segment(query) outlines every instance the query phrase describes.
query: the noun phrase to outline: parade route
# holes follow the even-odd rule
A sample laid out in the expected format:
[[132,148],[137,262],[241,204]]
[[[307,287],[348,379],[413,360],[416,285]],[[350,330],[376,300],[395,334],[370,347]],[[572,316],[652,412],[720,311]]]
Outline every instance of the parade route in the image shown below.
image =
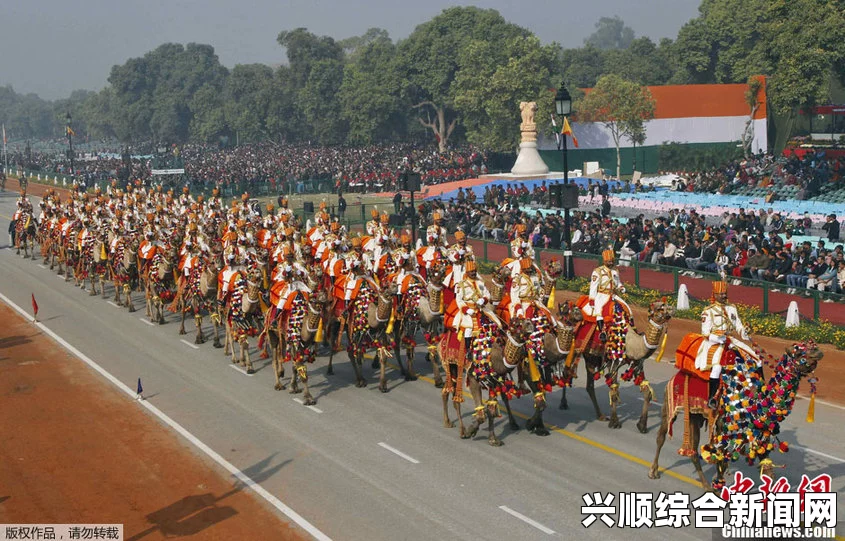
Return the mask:
[[[484,429],[471,441],[460,440],[456,429],[443,428],[440,391],[432,386],[422,346],[417,348],[416,366],[424,378],[406,383],[395,370],[388,371],[388,394],[379,393],[368,362],[365,366],[368,388],[356,389],[344,351],[335,356],[335,376],[325,376],[326,356],[309,367],[309,382],[318,404],[307,409],[286,391],[273,391],[272,367],[252,350],[256,371],[251,377],[231,367],[231,361],[209,343],[198,346],[178,335],[174,315],[167,314],[167,325],[152,325],[145,319],[140,294],[134,298],[139,311],[132,314],[55,277],[55,273],[15,254],[14,249],[0,249],[0,293],[26,311],[32,292],[37,296],[41,325],[98,365],[109,377],[95,374],[79,360],[64,354],[63,366],[71,366],[92,381],[86,396],[110,393],[150,426],[125,424],[119,430],[164,449],[154,438],[165,436],[184,452],[188,442],[197,450],[205,446],[330,539],[475,539],[480,535],[529,539],[569,538],[606,539],[616,533],[601,525],[581,526],[583,495],[594,492],[684,492],[695,498],[701,494],[689,461],[675,454],[680,442],[680,423],[663,450],[661,465],[670,469],[657,482],[647,479],[647,466],[653,459],[659,404],[652,405],[647,434],[639,434],[634,425],[642,404],[638,387],[621,386],[621,430],[611,430],[596,419],[584,389],[584,369],[568,394],[570,410],[557,410],[560,390],[550,393],[545,418],[553,434],[544,438],[507,428],[504,418],[495,425],[506,446],[491,449]],[[841,430],[845,415],[834,388],[840,379],[832,368],[842,366],[843,354],[826,347],[819,397],[831,405],[817,403],[815,424],[806,424],[807,400],[798,401],[782,432],[793,448],[789,453],[773,456],[794,485],[802,474],[830,473],[836,492],[845,489],[845,437]],[[87,402],[63,402],[49,395],[39,399],[71,433],[87,433]],[[197,440],[176,435],[141,405],[115,393],[113,383],[132,390],[140,376],[148,402]],[[711,539],[709,529],[625,530],[625,538]],[[157,462],[147,454],[119,450],[111,452],[133,463],[117,476],[131,483]],[[135,534],[156,525],[148,516],[194,493],[190,492],[163,502],[151,495],[140,499],[156,501],[138,513]],[[670,362],[647,362],[646,371],[660,403],[666,380],[675,372]],[[211,502],[239,486],[218,467],[206,464],[222,483],[198,492]],[[670,359],[678,340],[697,323],[672,321],[666,359]],[[0,519],[49,523],[32,508],[23,516],[7,517],[13,498],[0,502]],[[69,458],[51,472],[96,472],[97,464]],[[244,489],[214,505],[234,507],[239,513],[208,528],[209,532],[247,514],[233,504],[235,496],[250,497]],[[21,321],[22,331],[4,327],[2,337],[32,340],[37,328]],[[0,227],[7,227],[14,203],[14,194],[0,196]],[[69,494],[54,490],[55,498],[41,507],[72,510]],[[94,478],[90,489],[115,500],[121,485],[99,485]],[[533,407],[525,398],[513,404],[522,425]],[[598,402],[607,414],[607,388],[597,384]],[[773,353],[781,353],[784,341],[761,342]],[[47,370],[32,382],[49,381],[56,371]],[[127,519],[91,517],[95,521],[129,523]],[[462,408],[466,422],[473,409],[469,399]],[[77,446],[78,440],[67,439],[58,449]],[[28,476],[52,470],[23,468]],[[276,526],[284,529],[285,514],[279,512]],[[72,513],[60,521],[83,522]],[[756,478],[755,470],[737,465],[743,472]],[[636,311],[637,322],[643,325],[642,311]],[[25,416],[8,407],[7,415]],[[22,365],[18,369],[33,369],[41,365]],[[12,358],[4,347],[0,357]],[[256,505],[264,513],[270,506]]]

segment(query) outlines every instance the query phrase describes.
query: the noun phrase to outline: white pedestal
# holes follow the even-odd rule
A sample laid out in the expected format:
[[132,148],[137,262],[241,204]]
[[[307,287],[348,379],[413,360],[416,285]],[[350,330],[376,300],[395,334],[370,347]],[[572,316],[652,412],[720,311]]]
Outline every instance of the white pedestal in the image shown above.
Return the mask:
[[791,301],[788,307],[787,315],[785,325],[787,327],[798,327],[800,324],[800,316],[798,306],[796,301]]
[[530,175],[547,174],[550,170],[539,154],[536,142],[522,142],[520,146],[518,157],[511,171],[512,174],[519,175]]
[[688,292],[686,284],[681,284],[678,291],[676,310],[687,310],[690,308]]

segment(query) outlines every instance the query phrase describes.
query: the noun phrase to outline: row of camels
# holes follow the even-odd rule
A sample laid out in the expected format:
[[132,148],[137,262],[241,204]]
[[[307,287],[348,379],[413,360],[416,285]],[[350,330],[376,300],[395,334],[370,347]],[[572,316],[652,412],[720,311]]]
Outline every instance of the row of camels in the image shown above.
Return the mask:
[[[547,394],[556,386],[562,387],[559,409],[568,409],[566,386],[572,386],[580,361],[585,362],[586,388],[597,417],[611,428],[621,428],[618,415],[620,377],[639,386],[644,403],[636,426],[642,434],[648,431],[648,410],[655,393],[644,376],[644,362],[656,352],[667,331],[675,309],[664,300],[650,304],[644,333],[631,324],[618,338],[624,346],[624,355],[612,357],[591,343],[578,344],[576,337],[584,316],[575,303],[561,303],[553,310],[537,310],[531,318],[515,317],[506,326],[492,309],[482,317],[484,361],[449,350],[443,327],[443,268],[429,269],[427,280],[420,278],[415,295],[407,295],[400,310],[395,304],[397,285],[390,283],[381,288],[374,280],[365,280],[358,301],[338,315],[319,265],[310,266],[306,281],[310,293],[295,297],[289,310],[277,310],[270,301],[266,259],[256,258],[242,270],[225,305],[217,301],[218,274],[223,267],[222,247],[215,246],[186,277],[175,271],[182,239],[175,235],[150,262],[138,261],[138,243],[104,234],[83,246],[38,229],[32,237],[39,243],[44,263],[84,290],[90,282],[90,295],[106,295],[106,283],[114,286],[113,304],[135,312],[132,291],[143,293],[147,318],[154,323],[165,324],[165,310],[180,315],[179,334],[186,334],[185,317],[192,314],[196,329],[195,344],[207,342],[202,326],[205,317],[213,323],[213,344],[248,373],[254,372],[248,339],[257,336],[260,353],[272,358],[274,389],[302,393],[305,406],[317,403],[308,387],[308,367],[321,343],[328,348],[327,375],[333,374],[334,356],[344,336],[357,387],[366,387],[363,360],[367,351],[375,350],[373,367],[378,369],[378,389],[387,393],[386,367],[394,357],[405,380],[416,380],[414,337],[423,334],[436,386],[441,389],[443,426],[451,428],[457,424],[461,438],[472,439],[486,421],[489,444],[496,447],[503,444],[493,428],[502,401],[510,429],[520,428],[510,408],[510,400],[525,393],[533,396],[534,412],[525,425],[531,433],[542,436],[550,434],[543,420]],[[692,460],[702,485],[707,488],[722,484],[731,456],[716,455],[716,476],[711,484],[705,481],[699,450],[702,426],[709,423],[711,440],[723,430],[718,413],[721,402],[712,408],[692,407],[688,401],[664,399],[657,439],[657,452],[648,476],[659,478],[658,459],[670,428],[680,413],[684,415],[684,431],[691,434]],[[786,374],[795,385],[814,371],[822,356],[817,346],[789,348],[773,369]],[[502,266],[495,268],[490,279],[491,306],[496,306],[504,296],[508,270]],[[610,390],[610,414],[605,417],[596,398],[595,383],[603,375]],[[466,425],[461,409],[466,385],[475,409]],[[542,270],[549,285],[559,276],[559,264],[551,263]],[[666,398],[676,394],[679,380],[690,376],[680,372],[667,383]],[[755,398],[762,401],[777,395],[777,389],[770,385]],[[25,257],[35,256],[35,246],[21,242]],[[285,385],[285,363],[292,363],[290,378]],[[449,401],[455,412],[455,421],[450,418]],[[546,288],[544,306],[552,289]],[[756,455],[762,462],[769,452]],[[108,257],[105,246],[112,246]]]

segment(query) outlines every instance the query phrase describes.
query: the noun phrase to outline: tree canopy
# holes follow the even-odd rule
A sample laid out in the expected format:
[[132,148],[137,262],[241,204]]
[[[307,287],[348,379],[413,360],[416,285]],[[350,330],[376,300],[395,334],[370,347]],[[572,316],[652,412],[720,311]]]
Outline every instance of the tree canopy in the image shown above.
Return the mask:
[[557,43],[544,44],[527,29],[509,22],[496,10],[455,6],[418,25],[408,37],[395,42],[384,29],[371,28],[359,36],[340,38],[317,35],[305,28],[283,29],[275,39],[287,62],[277,67],[250,63],[226,69],[210,45],[167,43],[112,68],[105,88],[97,92],[77,91],[67,99],[50,102],[0,86],[0,118],[13,138],[62,136],[65,112],[72,111],[76,133],[134,141],[297,141],[328,145],[349,144],[361,145],[396,140],[437,141],[441,150],[466,141],[496,151],[513,151],[519,139],[519,101],[537,101],[537,119],[542,124],[551,110],[552,90],[563,80],[570,89],[591,88],[610,75],[635,85],[742,83],[759,74],[767,77],[767,94],[773,109],[781,113],[830,101],[830,82],[837,77],[845,84],[845,0],[702,0],[698,15],[681,28],[675,40],[637,37],[619,16],[601,18],[582,47],[564,49]]

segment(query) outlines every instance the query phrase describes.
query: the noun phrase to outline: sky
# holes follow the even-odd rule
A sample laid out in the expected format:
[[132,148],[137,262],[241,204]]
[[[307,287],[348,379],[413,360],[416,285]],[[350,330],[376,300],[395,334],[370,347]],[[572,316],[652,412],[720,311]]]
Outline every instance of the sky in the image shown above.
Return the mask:
[[223,65],[230,67],[242,63],[262,63],[278,65],[286,62],[284,51],[275,41],[279,31],[305,27],[315,34],[341,39],[362,34],[370,27],[385,28],[395,41],[407,37],[417,25],[429,20],[446,8],[457,5],[471,5],[498,10],[506,20],[532,30],[545,44],[555,41],[566,47],[580,47],[600,17],[618,15],[640,36],[647,36],[656,41],[664,37],[674,38],[682,25],[698,14],[699,0],[535,0],[531,1],[497,0],[457,3],[446,0],[368,0],[364,2],[341,0],[4,0],[0,2],[0,86],[11,85],[19,93],[35,93],[46,99],[66,98],[74,89],[99,90],[105,86],[112,66],[140,56],[166,42],[212,44]]

